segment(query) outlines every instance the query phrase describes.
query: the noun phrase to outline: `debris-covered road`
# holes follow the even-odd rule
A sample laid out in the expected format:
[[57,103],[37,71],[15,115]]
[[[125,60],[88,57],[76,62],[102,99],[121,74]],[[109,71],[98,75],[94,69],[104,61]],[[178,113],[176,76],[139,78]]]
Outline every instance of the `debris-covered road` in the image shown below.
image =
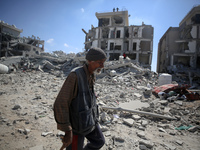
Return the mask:
[[[139,149],[144,150],[150,149],[159,150],[165,149],[170,150],[199,150],[200,132],[200,100],[175,99],[171,100],[153,95],[152,92],[153,87],[157,86],[158,76],[156,73],[146,70],[142,70],[139,66],[131,64],[114,68],[111,68],[119,62],[109,62],[105,71],[102,75],[98,77],[95,86],[96,93],[98,97],[98,101],[100,108],[100,124],[107,142],[102,149],[105,150],[120,150],[131,149],[135,150]],[[11,149],[22,150],[57,150],[62,146],[60,136],[64,133],[57,131],[53,113],[52,106],[68,72],[62,73],[61,68],[65,71],[71,69],[72,64],[67,61],[62,63],[58,62],[54,69],[49,69],[45,71],[38,69],[19,69],[8,74],[0,74],[0,122],[1,126],[0,131],[0,149],[5,150]],[[125,111],[108,109],[103,109],[103,107],[110,107],[114,108],[123,107],[126,109],[132,109],[142,112],[152,113],[175,118],[176,120],[165,119],[148,115],[133,113]],[[173,81],[174,84],[178,83]]]

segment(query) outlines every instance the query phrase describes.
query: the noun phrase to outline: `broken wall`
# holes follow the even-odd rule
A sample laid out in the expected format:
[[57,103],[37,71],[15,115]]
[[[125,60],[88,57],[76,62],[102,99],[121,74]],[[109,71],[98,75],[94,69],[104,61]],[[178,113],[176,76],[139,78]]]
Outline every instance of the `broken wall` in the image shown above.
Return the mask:
[[190,67],[190,56],[179,56],[175,55],[174,57],[174,61],[173,64],[175,65],[179,65],[177,64],[183,65],[189,67]]
[[102,33],[101,37],[104,38],[108,38],[109,36],[109,30],[111,30],[107,27],[105,27],[100,30],[102,30],[101,33]]
[[14,30],[9,28],[3,27],[2,26],[2,30],[1,28],[2,33],[8,34],[15,37],[19,37],[20,36],[20,32]]
[[111,25],[110,22],[110,18],[100,18],[99,21],[98,26],[101,27],[110,26]]
[[119,60],[120,53],[109,53],[109,60]]
[[134,38],[138,38],[138,35],[139,27],[133,27],[132,31],[132,35]]
[[143,39],[140,43],[140,50],[143,51],[152,51],[150,49],[151,45],[151,41],[143,41]]
[[148,26],[145,26],[142,30],[142,37],[145,38],[149,39],[153,39],[153,28]]
[[139,54],[139,60],[140,64],[144,65],[148,65],[149,63],[149,55],[147,54]]
[[124,19],[120,16],[116,15],[112,17],[111,18],[112,22],[112,26],[117,26],[115,25],[119,26],[124,24]]
[[105,40],[101,40],[101,49],[107,49],[107,40],[103,39]]
[[133,54],[126,54],[126,56],[133,60],[136,60],[137,58],[137,54],[135,53],[131,53]]
[[140,40],[138,39],[133,39],[132,42],[132,50],[130,47],[130,50],[135,51],[139,51],[140,49]]

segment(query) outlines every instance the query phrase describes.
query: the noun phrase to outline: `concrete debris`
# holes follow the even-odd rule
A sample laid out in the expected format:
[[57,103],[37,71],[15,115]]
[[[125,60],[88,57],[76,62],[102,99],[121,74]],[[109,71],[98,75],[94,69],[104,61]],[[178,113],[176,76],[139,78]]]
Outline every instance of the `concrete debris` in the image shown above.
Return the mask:
[[48,135],[54,134],[51,132],[43,132],[41,135],[45,137]]
[[148,148],[144,145],[139,145],[139,149],[142,150],[148,150]]
[[[105,137],[106,143],[102,149],[172,149],[199,149],[200,115],[200,99],[188,100],[189,96],[185,94],[180,95],[180,88],[166,90],[158,90],[154,95],[155,87],[167,86],[169,84],[165,84],[160,86],[159,79],[160,74],[154,72],[128,61],[128,56],[127,59],[122,59],[105,62],[105,67],[102,72],[97,78],[95,84],[95,89],[99,106],[99,123]],[[65,134],[57,131],[53,113],[53,103],[65,79],[71,70],[75,67],[85,63],[84,57],[85,53],[71,54],[65,54],[61,51],[57,51],[50,53],[42,53],[34,57],[21,57],[23,56],[2,57],[0,63],[7,66],[9,68],[8,72],[0,73],[0,86],[2,87],[0,93],[1,98],[0,113],[0,123],[2,127],[0,138],[0,144],[3,149],[58,149],[61,145],[60,137]],[[176,77],[172,76],[171,87],[178,87],[183,84],[188,84],[186,80],[180,76]],[[199,93],[199,80],[196,80],[195,84],[189,87],[183,89],[195,93]],[[177,130],[176,128],[184,126],[191,127],[186,130]]]
[[157,129],[161,132],[167,133],[163,128],[159,128]]
[[191,132],[195,132],[199,130],[200,130],[200,127],[198,126],[195,126],[191,127],[187,130]]
[[176,143],[180,145],[183,145],[183,142],[179,140],[176,140]]
[[153,149],[154,144],[151,142],[150,141],[141,139],[142,140],[139,140],[140,145],[145,145],[146,147],[151,149],[152,147]]
[[21,133],[25,134],[25,135],[29,134],[31,130],[29,129],[18,129],[18,132]]
[[142,126],[145,127],[148,125],[148,121],[146,120],[142,120],[141,123]]
[[145,140],[146,140],[145,136],[145,132],[141,131],[140,131],[136,133],[139,137]]
[[16,110],[21,109],[21,106],[20,105],[16,105],[11,109]]
[[129,125],[130,127],[133,126],[134,122],[134,120],[132,119],[125,119],[123,120],[125,124]]
[[132,118],[135,120],[140,120],[141,118],[141,117],[137,115],[133,115]]
[[45,61],[44,67],[50,70],[53,69],[55,69],[55,66],[51,63],[49,61]]

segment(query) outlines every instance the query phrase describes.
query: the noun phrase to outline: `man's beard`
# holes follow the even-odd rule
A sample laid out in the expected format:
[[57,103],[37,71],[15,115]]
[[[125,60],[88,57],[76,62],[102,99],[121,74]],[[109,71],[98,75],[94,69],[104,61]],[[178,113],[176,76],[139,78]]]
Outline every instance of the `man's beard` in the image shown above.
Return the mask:
[[97,75],[101,74],[102,68],[98,68],[94,70],[96,71],[92,72],[96,75]]

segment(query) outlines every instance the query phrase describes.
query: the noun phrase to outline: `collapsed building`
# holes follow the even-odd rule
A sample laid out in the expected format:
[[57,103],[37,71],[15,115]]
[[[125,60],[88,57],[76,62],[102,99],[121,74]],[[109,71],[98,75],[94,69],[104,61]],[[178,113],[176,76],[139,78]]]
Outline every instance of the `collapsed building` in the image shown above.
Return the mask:
[[20,37],[20,32],[21,34],[23,30],[16,28],[16,26],[14,25],[9,25],[8,23],[4,23],[6,22],[0,20],[0,57],[17,56],[31,57],[37,55],[38,55],[42,52],[44,52],[44,40],[40,40],[40,38],[38,37],[36,38],[33,34],[32,37]]
[[150,25],[145,25],[143,22],[141,26],[131,25],[129,27],[129,19],[130,15],[128,15],[128,11],[126,10],[119,11],[119,9],[115,9],[115,8],[114,7],[113,12],[96,13],[96,16],[98,20],[98,27],[94,27],[92,24],[92,26],[88,33],[83,29],[82,29],[85,34],[86,34],[85,41],[85,50],[87,51],[92,47],[99,47],[103,49],[106,53],[110,61],[111,60],[118,60],[120,56],[124,55],[129,57],[133,63],[137,63],[141,65],[142,67],[151,69],[152,56],[153,46],[153,36],[154,28]]
[[200,77],[200,73],[199,75],[200,69],[200,5],[193,7],[189,12],[182,20],[179,24],[179,27],[170,27],[165,33],[160,40],[158,45],[157,66],[157,72],[160,73],[164,72],[169,73],[187,73],[184,75],[191,77],[197,76]]

